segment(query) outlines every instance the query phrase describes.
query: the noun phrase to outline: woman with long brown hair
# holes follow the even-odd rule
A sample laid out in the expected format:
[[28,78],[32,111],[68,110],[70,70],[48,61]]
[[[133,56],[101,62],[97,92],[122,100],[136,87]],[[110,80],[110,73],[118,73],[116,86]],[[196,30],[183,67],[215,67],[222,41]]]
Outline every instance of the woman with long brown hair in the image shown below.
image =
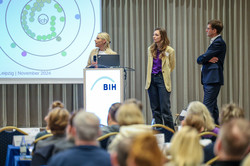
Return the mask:
[[170,109],[171,103],[170,105],[171,82],[171,73],[175,67],[175,52],[173,48],[169,46],[170,42],[168,38],[166,30],[162,28],[157,28],[154,30],[153,37],[154,42],[148,49],[148,61],[147,72],[146,85],[145,87],[148,91],[153,117],[155,119],[155,123],[159,124],[163,124],[173,129],[174,129],[172,114]]

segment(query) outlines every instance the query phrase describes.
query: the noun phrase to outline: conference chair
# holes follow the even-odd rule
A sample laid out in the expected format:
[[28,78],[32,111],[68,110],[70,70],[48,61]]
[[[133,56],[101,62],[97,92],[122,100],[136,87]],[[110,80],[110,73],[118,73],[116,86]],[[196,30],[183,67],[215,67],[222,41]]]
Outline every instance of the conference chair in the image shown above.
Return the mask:
[[0,158],[0,166],[6,165],[5,164],[6,157],[8,145],[14,144],[13,143],[13,139],[14,135],[28,135],[28,134],[20,129],[16,128],[18,127],[11,126],[7,126],[0,129],[0,155],[1,153]]
[[216,156],[210,160],[206,162],[206,165],[212,165],[217,159],[218,161],[218,156]]
[[165,140],[165,142],[170,142],[170,141],[172,137],[175,132],[175,131],[167,126],[160,124],[156,124],[152,125],[152,128],[157,131],[164,134]]
[[203,139],[209,139],[213,142],[215,142],[216,138],[217,138],[217,134],[213,132],[207,131],[205,132],[199,133],[199,136]]
[[45,135],[44,135],[38,138],[34,141],[34,145],[35,144],[40,140],[43,140],[49,137],[53,136],[53,134],[47,134]]
[[111,141],[110,138],[112,137],[113,138],[116,134],[117,136],[118,132],[113,132],[109,133],[99,137],[100,138],[96,138],[98,139],[96,140],[100,142],[100,146],[104,149],[106,150],[108,146],[108,145]]
[[206,132],[199,133],[200,138],[201,137],[208,136],[212,136],[217,137],[217,134],[213,132],[206,131]]

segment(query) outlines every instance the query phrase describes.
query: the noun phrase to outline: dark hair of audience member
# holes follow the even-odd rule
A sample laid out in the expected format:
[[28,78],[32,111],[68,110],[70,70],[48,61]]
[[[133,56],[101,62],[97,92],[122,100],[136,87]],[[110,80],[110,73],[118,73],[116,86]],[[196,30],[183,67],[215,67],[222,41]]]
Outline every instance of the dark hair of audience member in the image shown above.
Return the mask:
[[116,117],[116,113],[118,109],[121,105],[121,103],[115,103],[113,104],[112,104],[109,110],[110,115],[113,121],[117,122]]

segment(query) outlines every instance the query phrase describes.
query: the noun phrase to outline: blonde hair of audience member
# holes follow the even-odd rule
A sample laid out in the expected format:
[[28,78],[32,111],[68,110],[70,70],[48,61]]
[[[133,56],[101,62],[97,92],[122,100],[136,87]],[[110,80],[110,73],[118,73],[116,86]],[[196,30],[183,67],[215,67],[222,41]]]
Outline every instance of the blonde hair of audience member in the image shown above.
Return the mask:
[[65,130],[68,124],[70,114],[69,113],[66,109],[57,107],[53,109],[49,112],[48,119],[48,128],[51,130],[52,134],[56,135],[59,134],[64,134],[65,132]]
[[132,98],[125,100],[124,103],[133,103],[137,105],[142,112],[143,106],[140,100],[139,100],[135,98]]
[[182,122],[182,126],[189,126],[195,128],[199,133],[203,131],[204,129],[205,122],[204,121],[203,117],[200,116],[195,114],[187,114],[187,115],[183,121]]
[[199,115],[204,118],[205,125],[204,126],[204,130],[206,131],[210,131],[214,129],[215,127],[214,121],[209,111],[205,105],[199,101],[194,101],[190,103],[187,109],[187,113],[190,114],[195,114]]
[[198,134],[197,130],[189,126],[185,126],[181,128],[181,130],[174,134],[174,135],[171,140],[170,154],[172,158],[169,164],[171,165],[172,164],[176,166],[197,166],[201,164],[203,160],[203,150],[201,145],[200,144],[200,138]]
[[219,160],[242,160],[247,153],[249,152],[250,144],[250,122],[244,119],[232,119],[232,120],[223,124],[221,128],[214,147],[214,151],[217,156],[218,154]]
[[248,154],[243,161],[242,166],[249,166],[250,164],[250,153],[248,153]]
[[45,117],[44,119],[48,124],[48,115],[51,110],[57,107],[62,108],[64,108],[64,105],[61,101],[57,100],[58,101],[53,101],[49,108],[49,112],[48,113]]
[[159,166],[163,165],[164,161],[164,159],[163,154],[159,148],[156,138],[152,133],[144,133],[140,135],[137,135],[134,139],[132,143],[131,148],[129,152],[129,155],[127,159],[127,165],[130,166]]
[[76,129],[76,134],[75,141],[76,145],[80,145],[82,141],[86,142],[91,142],[95,144],[97,144],[96,138],[97,139],[101,134],[100,127],[99,129],[100,122],[99,118],[93,113],[83,111],[79,111],[81,112],[78,112],[73,121],[74,128]]
[[135,124],[143,124],[145,123],[143,115],[141,111],[137,105],[133,103],[125,103],[120,106],[116,115],[116,118],[119,125],[122,126],[130,125]]
[[237,105],[233,103],[231,104],[227,104],[223,106],[221,111],[219,119],[220,121],[220,125],[224,124],[224,123],[229,121],[234,118],[243,118],[245,117],[244,112],[244,110],[240,107]]

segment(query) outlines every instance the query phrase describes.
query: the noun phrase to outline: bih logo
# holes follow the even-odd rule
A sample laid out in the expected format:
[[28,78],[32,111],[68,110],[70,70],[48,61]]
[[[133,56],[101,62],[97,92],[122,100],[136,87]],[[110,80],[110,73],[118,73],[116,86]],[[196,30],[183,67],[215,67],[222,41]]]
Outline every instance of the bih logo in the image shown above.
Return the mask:
[[105,76],[98,78],[94,83],[91,88],[92,91],[93,89],[98,82],[102,80],[108,80],[112,82],[113,83],[115,84],[108,84],[104,83],[103,86],[103,90],[107,91],[108,90],[116,90],[116,86],[115,82],[112,78]]

